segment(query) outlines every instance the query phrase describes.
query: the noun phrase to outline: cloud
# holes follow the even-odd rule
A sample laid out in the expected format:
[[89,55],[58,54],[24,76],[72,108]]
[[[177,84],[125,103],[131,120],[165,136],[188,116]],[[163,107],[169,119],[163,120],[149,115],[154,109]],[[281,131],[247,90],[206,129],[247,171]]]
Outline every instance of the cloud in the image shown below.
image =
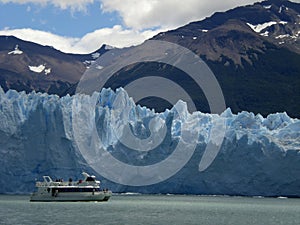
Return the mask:
[[[125,26],[135,29],[144,29],[156,27],[165,28],[174,28],[185,24],[192,21],[199,20],[211,15],[213,12],[220,11],[224,11],[239,6],[262,1],[262,0],[204,0],[128,0],[0,0],[0,3],[5,3],[26,4],[31,3],[45,6],[50,4],[63,10],[70,9],[72,12],[77,11],[86,11],[88,5],[92,5],[101,2],[101,8],[103,12],[117,12],[120,16]],[[290,0],[294,2],[300,3],[300,0]]]
[[67,9],[71,9],[71,11],[86,11],[86,8],[88,4],[92,4],[96,2],[100,2],[100,0],[0,0],[0,3],[11,3],[22,4],[26,4],[30,3],[37,4],[44,6],[49,5],[49,4],[54,5],[54,6],[64,10]]
[[150,0],[102,0],[102,10],[105,12],[117,12],[123,19],[125,25],[135,29],[143,29],[156,27],[167,28],[174,28],[185,24],[192,21],[199,20],[211,15],[213,12],[220,11],[224,11],[240,5],[251,4],[259,0],[219,0],[208,1],[198,0]]
[[29,28],[26,28],[22,29],[12,29],[14,30],[9,29],[1,30],[0,33],[1,36],[14,36],[21,39],[26,41],[30,41],[43,45],[47,45],[52,46],[57,49],[71,50],[73,45],[80,40],[77,40],[79,39],[59,36],[48,32],[35,30]]
[[29,28],[23,29],[7,29],[0,31],[0,35],[14,36],[23,40],[37,43],[41,45],[51,46],[61,51],[68,53],[78,53],[85,54],[90,53],[100,48],[103,44],[107,44],[116,47],[126,47],[139,44],[145,40],[153,36],[159,32],[159,30],[146,30],[141,32],[136,30],[126,29],[122,28],[119,24],[111,28],[107,28],[99,29],[87,34],[80,38],[65,37],[53,34],[49,32],[34,30]]
[[[101,8],[103,12],[117,12],[123,22],[123,25],[116,25],[110,28],[105,28],[99,29],[85,35],[81,38],[64,37],[48,32],[30,29],[14,29],[6,28],[0,32],[0,35],[12,35],[24,40],[31,41],[43,45],[48,45],[67,53],[89,53],[95,51],[103,44],[108,44],[117,47],[125,47],[142,43],[145,40],[167,29],[173,29],[186,24],[192,21],[200,20],[212,14],[217,11],[225,11],[234,7],[243,5],[252,4],[260,0],[215,0],[211,1],[205,0],[113,0],[0,0],[0,3],[9,3],[9,2],[21,4],[32,3],[43,5],[51,4],[62,9],[69,9],[73,11],[77,11],[86,10],[87,5],[102,2]],[[294,2],[300,2],[300,0],[294,0]]]
[[[101,7],[104,12],[117,12],[123,20],[126,26],[136,29],[144,29],[156,27],[165,28],[169,29],[184,25],[192,21],[201,20],[209,16],[218,11],[225,11],[238,6],[252,4],[256,2],[261,2],[262,0],[196,0],[127,0],[102,0],[102,4]],[[300,0],[294,0],[294,2],[300,2]]]
[[79,49],[83,49],[88,45],[92,43],[99,43],[98,46],[102,45],[103,43],[108,44],[115,47],[126,47],[139,44],[143,42],[145,40],[150,38],[159,32],[158,30],[146,30],[141,32],[136,30],[122,28],[122,26],[118,25],[116,25],[112,28],[107,28],[99,29],[93,32],[87,34],[83,37],[80,40],[75,46]]

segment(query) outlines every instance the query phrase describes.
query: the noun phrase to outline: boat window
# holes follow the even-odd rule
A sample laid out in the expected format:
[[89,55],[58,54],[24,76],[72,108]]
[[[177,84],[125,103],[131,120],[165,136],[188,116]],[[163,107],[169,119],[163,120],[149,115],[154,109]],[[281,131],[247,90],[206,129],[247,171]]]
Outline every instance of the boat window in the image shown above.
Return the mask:
[[95,181],[95,179],[91,177],[87,177],[86,181]]
[[51,181],[50,177],[46,176],[44,178],[46,182],[51,182]]
[[60,192],[100,192],[100,188],[53,188],[52,191],[53,194],[55,191]]

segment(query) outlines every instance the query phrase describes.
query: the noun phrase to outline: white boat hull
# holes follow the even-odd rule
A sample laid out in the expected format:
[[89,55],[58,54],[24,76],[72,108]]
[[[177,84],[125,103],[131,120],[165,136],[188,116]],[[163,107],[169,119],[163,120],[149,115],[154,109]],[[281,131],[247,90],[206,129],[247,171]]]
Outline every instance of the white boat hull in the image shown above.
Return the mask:
[[101,192],[89,193],[57,193],[56,195],[48,194],[43,194],[33,193],[31,196],[30,201],[35,202],[47,202],[72,201],[108,201],[112,194],[110,190],[106,192],[102,191]]

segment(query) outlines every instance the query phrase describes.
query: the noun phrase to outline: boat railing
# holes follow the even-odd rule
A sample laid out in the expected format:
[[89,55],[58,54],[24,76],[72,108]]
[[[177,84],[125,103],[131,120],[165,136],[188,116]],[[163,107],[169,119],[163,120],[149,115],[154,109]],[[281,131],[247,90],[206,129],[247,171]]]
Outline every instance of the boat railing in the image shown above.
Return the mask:
[[61,182],[36,182],[36,187],[40,187],[53,186],[59,186]]
[[[74,182],[57,181],[48,182],[42,181],[44,182],[36,182],[36,187],[40,187],[55,186],[82,186],[80,185],[84,186],[88,184],[85,182],[74,181]],[[90,183],[89,185],[91,185]],[[94,186],[93,184],[92,186]]]

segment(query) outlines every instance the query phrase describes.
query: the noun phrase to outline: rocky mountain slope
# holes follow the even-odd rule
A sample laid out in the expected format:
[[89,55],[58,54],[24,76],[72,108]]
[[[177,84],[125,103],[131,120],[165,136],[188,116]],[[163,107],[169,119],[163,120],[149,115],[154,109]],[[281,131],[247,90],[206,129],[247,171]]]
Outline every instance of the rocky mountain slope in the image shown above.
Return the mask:
[[66,54],[48,46],[42,46],[34,43],[21,40],[12,36],[0,36],[0,84],[4,90],[13,89],[20,91],[32,92],[33,90],[63,96],[69,92],[69,88],[76,84],[80,79],[82,75],[90,64],[103,53],[107,51],[107,47],[103,46],[97,51],[87,55]]
[[[235,113],[245,110],[266,115],[270,113],[286,111],[290,117],[300,117],[300,62],[300,4],[282,0],[268,0],[248,6],[235,8],[226,12],[219,12],[201,21],[193,22],[177,29],[156,35],[152,40],[163,40],[173,42],[188,48],[200,56],[208,65],[216,77],[222,89],[227,106]],[[77,55],[65,54],[54,49],[19,40],[13,37],[0,37],[0,83],[4,90],[11,88],[19,91],[24,90],[28,92],[33,90],[64,95],[68,93],[73,94],[76,88],[76,84],[88,66],[101,54],[108,50],[105,46],[92,54],[86,55]],[[138,78],[145,76],[163,76],[176,82],[187,91],[193,99],[198,110],[205,112],[210,111],[205,97],[200,88],[183,73],[179,70],[173,67],[156,63],[141,63],[123,69],[107,82],[106,87],[110,86],[114,89],[125,85]],[[166,102],[155,99],[143,99],[140,103],[152,108],[162,111],[169,106]]]
[[[177,43],[190,49],[202,57],[212,70],[217,78],[222,88],[226,100],[226,104],[232,108],[234,112],[245,110],[255,112],[259,112],[265,115],[272,112],[281,111],[287,111],[290,115],[299,117],[300,107],[296,102],[300,102],[300,4],[294,3],[288,1],[271,0],[244,7],[240,7],[223,13],[216,13],[211,17],[199,22],[194,22],[178,29],[157,35],[154,39],[164,40]],[[198,100],[198,105],[201,109],[202,100]]]

